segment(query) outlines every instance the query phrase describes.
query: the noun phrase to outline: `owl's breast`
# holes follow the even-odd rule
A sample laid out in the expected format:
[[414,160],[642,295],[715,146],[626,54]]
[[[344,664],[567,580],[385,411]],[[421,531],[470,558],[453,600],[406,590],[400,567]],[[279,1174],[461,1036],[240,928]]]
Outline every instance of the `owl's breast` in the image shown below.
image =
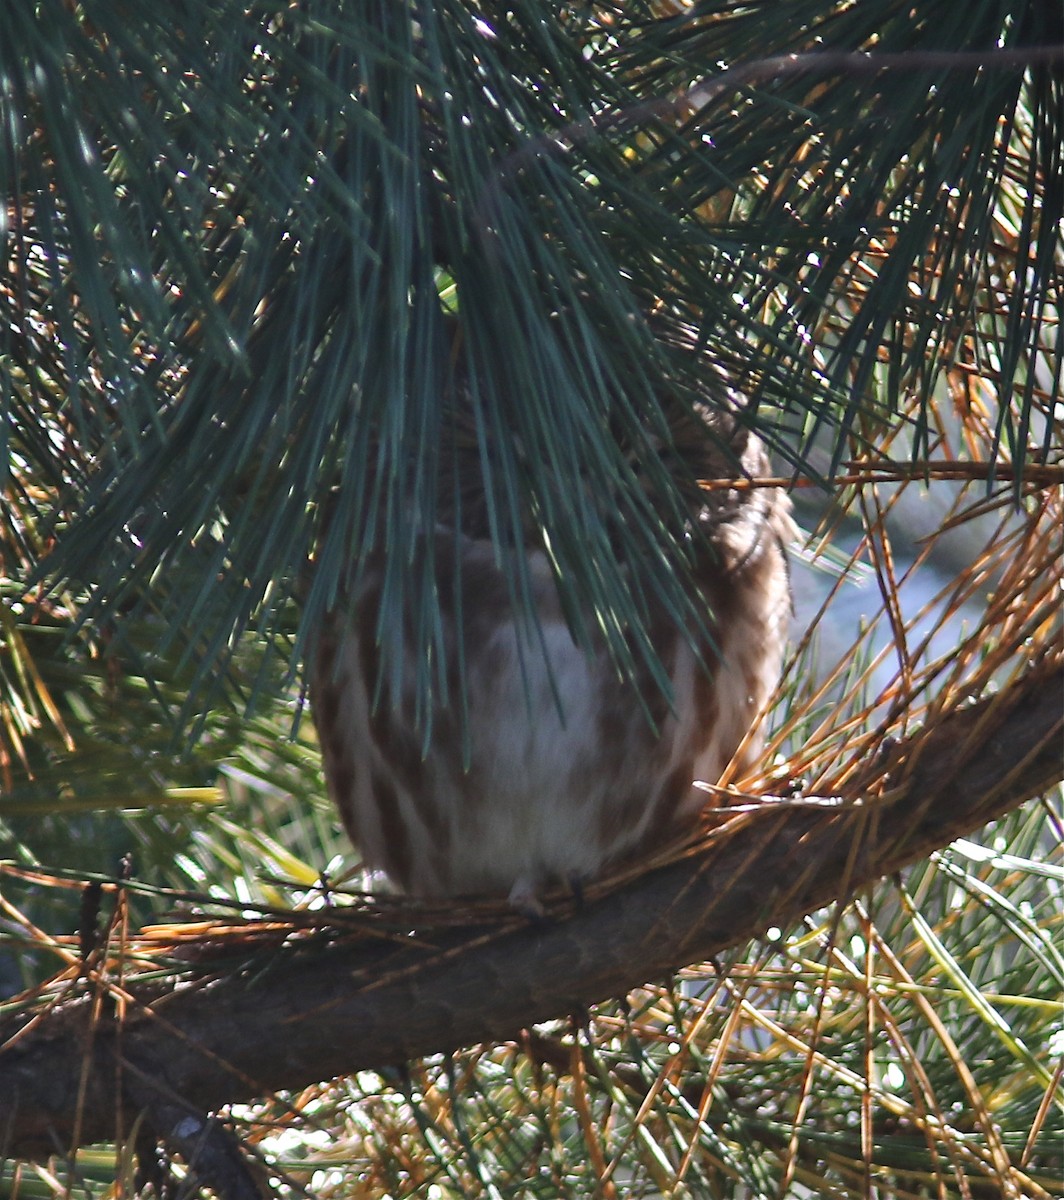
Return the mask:
[[417,717],[417,662],[404,662],[402,694],[386,703],[377,687],[376,627],[381,582],[371,577],[350,610],[334,613],[310,685],[329,789],[364,860],[405,890],[418,894],[531,893],[547,882],[592,877],[606,865],[657,838],[700,804],[695,778],[716,780],[737,749],[778,678],[786,608],[786,578],[772,539],[730,574],[715,567],[703,580],[709,640],[692,647],[690,634],[661,618],[650,632],[672,686],[668,697],[649,679],[623,680],[605,647],[578,647],[563,617],[549,563],[542,553],[529,554],[526,574],[537,620],[529,621],[513,609],[509,586],[490,544],[440,530],[426,550],[436,556],[450,679],[449,693],[432,710],[429,738]]

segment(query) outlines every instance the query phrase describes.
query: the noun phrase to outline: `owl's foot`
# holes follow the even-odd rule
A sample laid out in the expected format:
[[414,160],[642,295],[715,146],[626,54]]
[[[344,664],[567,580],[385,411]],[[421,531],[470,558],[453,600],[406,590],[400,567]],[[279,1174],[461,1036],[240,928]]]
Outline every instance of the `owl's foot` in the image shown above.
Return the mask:
[[508,902],[513,909],[523,916],[527,917],[530,921],[541,922],[545,919],[545,910],[533,881],[526,877],[521,877],[513,885],[508,896]]
[[[541,922],[547,919],[546,911],[535,882],[527,877],[522,877],[515,882],[508,896],[508,902],[514,910],[533,921]],[[582,911],[585,903],[585,886],[589,878],[586,874],[574,873],[564,877],[564,885],[568,887],[576,913]]]

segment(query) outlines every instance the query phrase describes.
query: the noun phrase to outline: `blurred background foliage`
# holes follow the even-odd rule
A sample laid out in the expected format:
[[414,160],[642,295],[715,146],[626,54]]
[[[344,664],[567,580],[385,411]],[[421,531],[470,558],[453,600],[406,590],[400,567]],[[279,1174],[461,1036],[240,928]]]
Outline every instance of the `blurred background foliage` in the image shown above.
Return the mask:
[[[559,587],[625,649],[641,618],[620,563],[644,563],[643,588],[686,602],[670,511],[631,494],[630,469],[661,427],[664,398],[698,396],[703,361],[727,371],[784,473],[815,486],[795,492],[808,541],[796,564],[796,652],[781,694],[767,774],[829,784],[880,739],[1008,679],[1059,649],[1064,99],[1061,6],[1026,0],[598,4],[437,0],[404,3],[40,0],[4,6],[0,54],[0,348],[4,502],[0,517],[0,842],[0,981],[7,995],[56,968],[51,937],[75,932],[79,892],[54,882],[114,873],[133,854],[133,921],[222,904],[311,907],[358,862],[331,819],[297,669],[320,612],[365,563],[354,547],[385,545],[396,591],[413,595],[426,662],[435,640],[433,582],[410,559],[416,529],[432,523],[456,320],[477,414],[472,434],[493,466],[486,497],[499,541],[518,539],[531,509],[556,554]],[[583,1031],[560,1025],[388,1078],[364,1075],[233,1115],[285,1187],[323,1196],[1031,1196],[1060,1195],[1060,798],[1029,807],[855,902],[595,1011]],[[72,1177],[92,1195],[113,1194],[129,1162],[120,1149],[82,1153]],[[828,51],[908,56],[877,72],[862,61],[740,72],[775,55]],[[21,1196],[62,1194],[65,1176],[13,1166],[0,1185]],[[913,481],[878,481],[869,462],[916,463]]]

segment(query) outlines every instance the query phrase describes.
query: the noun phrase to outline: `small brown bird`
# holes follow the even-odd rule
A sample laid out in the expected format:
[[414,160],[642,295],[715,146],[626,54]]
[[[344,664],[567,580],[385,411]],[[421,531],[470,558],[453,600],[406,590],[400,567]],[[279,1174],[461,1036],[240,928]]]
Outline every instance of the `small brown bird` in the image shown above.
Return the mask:
[[[612,862],[630,856],[697,814],[706,801],[695,780],[717,782],[742,743],[742,767],[757,758],[762,740],[747,736],[779,680],[790,601],[784,542],[790,535],[789,501],[778,488],[691,488],[688,523],[694,582],[706,616],[700,629],[681,629],[666,611],[650,611],[649,633],[671,683],[671,698],[653,683],[622,680],[604,642],[590,650],[579,648],[564,617],[547,554],[540,546],[527,551],[527,573],[539,629],[522,622],[486,528],[464,506],[461,532],[444,523],[424,539],[424,554],[434,556],[446,659],[451,664],[464,654],[465,706],[453,694],[433,711],[428,742],[415,716],[415,662],[404,663],[398,703],[377,685],[380,657],[376,637],[382,573],[370,567],[357,594],[334,608],[326,622],[310,672],[310,693],[329,792],[366,864],[404,891],[418,895],[507,894],[517,906],[535,906],[537,893],[552,883],[588,880]],[[669,448],[684,460],[690,479],[753,477],[769,473],[764,446],[737,421],[730,400],[706,404],[697,419],[685,408]],[[480,461],[471,453],[472,474],[461,486],[476,491]],[[440,487],[441,501],[453,492],[453,479]],[[461,601],[456,605],[456,559]]]

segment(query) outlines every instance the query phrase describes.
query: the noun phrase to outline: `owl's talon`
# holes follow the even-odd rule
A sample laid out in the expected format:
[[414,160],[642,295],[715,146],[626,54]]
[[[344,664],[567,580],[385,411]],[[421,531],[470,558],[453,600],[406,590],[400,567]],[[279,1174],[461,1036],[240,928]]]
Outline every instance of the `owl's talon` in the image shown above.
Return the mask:
[[508,896],[508,902],[514,910],[531,921],[539,923],[545,921],[546,913],[544,907],[533,885],[526,879],[519,879],[514,884]]

